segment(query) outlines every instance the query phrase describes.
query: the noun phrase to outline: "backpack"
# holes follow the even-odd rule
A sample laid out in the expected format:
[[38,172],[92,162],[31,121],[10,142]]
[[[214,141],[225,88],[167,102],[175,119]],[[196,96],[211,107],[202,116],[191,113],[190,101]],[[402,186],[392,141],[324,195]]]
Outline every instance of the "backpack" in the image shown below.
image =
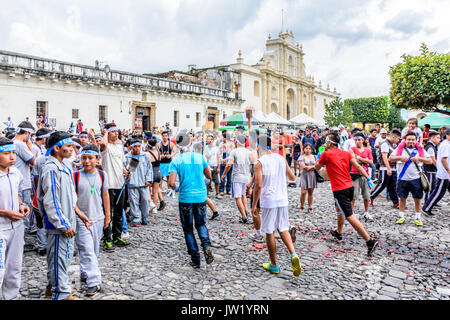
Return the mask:
[[[76,191],[76,192],[78,196],[78,186],[80,175],[80,171],[76,171],[74,174],[74,179]],[[101,190],[103,190],[103,185],[105,177],[104,176],[104,172],[102,170],[98,169],[97,170],[100,176],[101,180]]]

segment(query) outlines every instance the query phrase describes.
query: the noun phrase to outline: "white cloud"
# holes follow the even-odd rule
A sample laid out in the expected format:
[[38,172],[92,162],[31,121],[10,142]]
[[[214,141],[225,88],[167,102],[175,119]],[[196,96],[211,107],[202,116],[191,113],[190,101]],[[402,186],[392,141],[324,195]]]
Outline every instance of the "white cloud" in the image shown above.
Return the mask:
[[374,96],[389,94],[389,67],[400,61],[402,53],[416,53],[423,41],[432,49],[448,52],[450,48],[448,33],[450,21],[447,16],[450,9],[450,3],[446,0],[423,1],[381,0],[362,1],[358,0],[309,0],[305,1],[275,0],[216,0],[124,1],[116,2],[79,0],[66,1],[51,0],[38,2],[22,0],[14,1],[0,0],[0,45],[1,49],[92,65],[96,59],[105,60],[115,69],[141,73],[161,72],[174,69],[186,70],[188,64],[196,64],[200,67],[223,64],[234,63],[239,49],[243,51],[245,62],[249,64],[257,63],[263,54],[267,35],[277,36],[281,27],[281,9],[284,8],[285,27],[293,31],[297,41],[303,44],[307,73],[314,76],[317,84],[320,79],[324,86],[329,83],[346,97]]

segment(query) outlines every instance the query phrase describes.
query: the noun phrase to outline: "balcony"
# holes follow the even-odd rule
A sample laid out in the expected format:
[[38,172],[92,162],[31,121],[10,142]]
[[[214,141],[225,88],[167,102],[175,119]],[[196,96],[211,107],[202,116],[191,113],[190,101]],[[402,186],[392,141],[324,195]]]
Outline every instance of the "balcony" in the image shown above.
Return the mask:
[[241,97],[236,97],[234,92],[226,90],[166,79],[113,70],[107,73],[104,70],[89,66],[65,62],[0,50],[0,70],[10,72],[34,75],[40,77],[49,77],[56,79],[82,81],[98,83],[104,85],[124,86],[144,90],[149,90],[162,91],[183,94],[203,95],[223,98],[227,100],[239,101]]

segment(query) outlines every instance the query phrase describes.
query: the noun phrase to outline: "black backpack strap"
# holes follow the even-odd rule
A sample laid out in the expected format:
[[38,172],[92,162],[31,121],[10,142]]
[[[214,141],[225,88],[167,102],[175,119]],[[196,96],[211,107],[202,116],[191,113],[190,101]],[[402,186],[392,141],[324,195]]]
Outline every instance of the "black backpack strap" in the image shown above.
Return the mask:
[[74,173],[74,177],[75,183],[76,192],[78,195],[78,187],[80,175],[80,173],[81,172],[77,171]]
[[98,169],[97,170],[100,176],[101,180],[101,189],[100,191],[102,194],[103,190],[104,179],[104,172],[102,170]]

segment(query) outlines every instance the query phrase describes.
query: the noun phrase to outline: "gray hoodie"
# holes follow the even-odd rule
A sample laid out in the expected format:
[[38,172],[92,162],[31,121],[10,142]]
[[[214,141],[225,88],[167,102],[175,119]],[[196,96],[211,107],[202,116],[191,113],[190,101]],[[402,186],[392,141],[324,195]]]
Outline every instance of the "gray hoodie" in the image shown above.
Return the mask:
[[[145,183],[148,182],[153,183],[153,170],[149,154],[145,152],[141,152],[138,157],[139,163],[135,172],[131,173],[131,176],[128,183],[128,187],[130,188],[145,187]],[[127,167],[127,165],[130,161],[133,156],[131,152],[125,155],[125,161],[124,166]]]
[[[12,210],[18,212],[19,210],[19,204],[18,195],[22,193],[23,177],[19,170],[15,166],[9,167],[9,172],[7,173],[0,171],[0,209],[5,210]],[[15,222],[5,217],[0,216],[0,231],[2,231],[14,229],[23,224],[23,219]]]
[[37,200],[40,212],[44,214],[45,223],[45,227],[50,234],[62,234],[71,227],[75,230],[76,226],[76,215],[74,210],[77,200],[72,172],[66,165],[62,164],[53,156],[49,156],[40,172],[37,192]]

